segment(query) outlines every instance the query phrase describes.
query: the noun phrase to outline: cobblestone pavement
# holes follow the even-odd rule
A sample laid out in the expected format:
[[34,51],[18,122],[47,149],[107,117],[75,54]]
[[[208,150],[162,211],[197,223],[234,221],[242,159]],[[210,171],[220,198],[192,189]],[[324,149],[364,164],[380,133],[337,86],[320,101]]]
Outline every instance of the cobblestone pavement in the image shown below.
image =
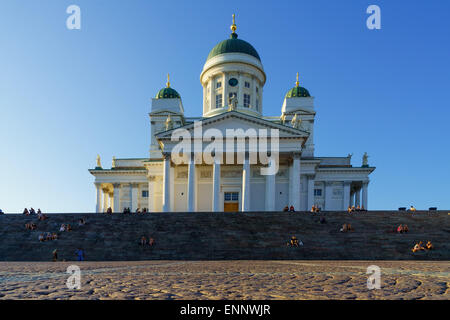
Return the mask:
[[[449,300],[450,262],[446,261],[273,261],[141,261],[137,262],[4,262],[0,262],[0,299],[239,299],[402,299],[442,299]],[[371,265],[378,265],[381,269],[381,290],[368,290],[366,268]],[[81,270],[81,290],[67,289],[66,282],[70,275],[65,271],[70,264],[77,264]]]

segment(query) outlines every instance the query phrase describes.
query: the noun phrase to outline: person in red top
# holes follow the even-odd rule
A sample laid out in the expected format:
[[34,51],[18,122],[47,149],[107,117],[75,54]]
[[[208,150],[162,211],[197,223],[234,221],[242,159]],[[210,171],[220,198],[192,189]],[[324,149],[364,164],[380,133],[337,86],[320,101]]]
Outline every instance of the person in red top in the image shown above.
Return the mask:
[[295,212],[294,208],[291,204],[289,211],[291,212]]

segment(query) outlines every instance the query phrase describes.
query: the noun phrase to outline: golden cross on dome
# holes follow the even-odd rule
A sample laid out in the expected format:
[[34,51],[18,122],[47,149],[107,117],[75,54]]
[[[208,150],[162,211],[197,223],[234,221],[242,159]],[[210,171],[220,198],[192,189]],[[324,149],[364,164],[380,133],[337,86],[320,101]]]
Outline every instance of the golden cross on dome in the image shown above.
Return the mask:
[[168,89],[170,86],[170,76],[168,72],[167,77],[167,82],[166,85]]
[[299,74],[297,71],[296,78],[296,87],[300,86],[299,85]]
[[235,14],[232,14],[233,22],[230,28],[232,31],[232,33],[236,33],[235,32],[237,28],[235,22]]

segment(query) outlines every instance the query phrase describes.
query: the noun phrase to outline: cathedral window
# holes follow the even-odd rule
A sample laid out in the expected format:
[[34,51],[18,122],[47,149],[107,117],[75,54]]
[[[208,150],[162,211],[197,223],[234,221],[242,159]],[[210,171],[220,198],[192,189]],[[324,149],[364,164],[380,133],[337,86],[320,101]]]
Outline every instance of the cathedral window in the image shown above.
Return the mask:
[[143,190],[142,193],[142,197],[144,198],[148,198],[149,194],[149,191],[147,190]]
[[257,111],[258,109],[259,111],[259,100],[257,97],[255,105]]
[[244,100],[243,98],[244,102],[243,100],[244,107],[249,108],[250,106],[250,95],[248,94],[244,94]]
[[322,196],[322,189],[314,189],[314,196]]
[[221,88],[221,84],[222,84],[219,80],[216,84],[216,89]]
[[245,81],[245,88],[250,88],[250,82]]
[[216,97],[216,108],[218,108],[222,107],[222,94],[217,94]]

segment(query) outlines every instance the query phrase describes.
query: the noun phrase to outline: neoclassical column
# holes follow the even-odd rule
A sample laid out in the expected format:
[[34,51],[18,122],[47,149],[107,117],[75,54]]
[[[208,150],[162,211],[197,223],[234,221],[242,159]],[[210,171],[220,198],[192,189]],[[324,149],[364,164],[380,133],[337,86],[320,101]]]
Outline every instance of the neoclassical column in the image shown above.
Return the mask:
[[243,164],[242,186],[242,196],[241,211],[249,211],[250,209],[250,173],[251,175],[250,169],[249,154],[250,153],[246,152],[245,153]]
[[251,105],[252,109],[257,110],[256,107],[256,98],[257,100],[256,85],[257,83],[255,77],[252,77],[252,86],[251,90],[252,94],[251,101],[252,99]]
[[353,206],[355,205],[355,194],[356,194],[354,191],[352,194],[351,192],[350,204],[348,205]]
[[193,152],[190,156],[188,167],[188,212],[194,212],[195,210],[195,191],[196,187],[195,185],[196,169],[194,156]]
[[138,206],[138,183],[130,183],[130,187],[131,203],[131,211],[134,212],[137,210]]
[[170,153],[163,153],[164,162],[163,165],[164,166],[163,171],[163,202],[162,204],[163,212],[169,212],[171,211],[170,200],[171,200],[170,195],[170,166],[171,158]]
[[343,210],[347,210],[347,209],[350,204],[350,188],[351,182],[347,181],[344,181],[344,185],[343,204]]
[[222,82],[223,90],[223,106],[226,107],[228,106],[228,91],[227,80],[227,76],[225,72],[223,74],[223,84]]
[[114,183],[113,186],[113,206],[112,208],[113,212],[120,212],[120,187],[121,187],[120,183]]
[[215,87],[214,78],[210,77],[208,81],[210,88],[210,106],[210,110],[211,112],[214,108],[215,110]]
[[358,188],[355,193],[355,206],[360,206],[360,193],[361,189],[359,188]]
[[292,205],[293,205],[295,210],[300,210],[300,196],[301,198],[300,190],[301,192],[300,185],[300,178],[301,166],[300,159],[301,153],[299,152],[294,152],[293,155],[293,169],[292,167],[293,173],[292,172],[293,177],[292,190],[293,194],[293,198]]
[[103,212],[106,212],[109,206],[108,199],[109,201],[108,196],[109,198],[108,190],[107,188],[103,188],[102,190],[103,198]]
[[[266,211],[275,211],[275,192],[276,174],[271,174],[273,175],[266,175],[266,179],[265,200],[265,205]],[[274,166],[276,165],[271,163],[269,166]],[[272,158],[270,161],[274,161]]]
[[113,201],[114,197],[113,192],[109,192],[108,195],[108,207],[112,208],[113,206]]
[[308,177],[308,186],[307,197],[308,201],[307,206],[307,210],[310,210],[314,204],[314,192],[315,180],[313,175],[312,175]]
[[289,200],[288,198],[289,202],[286,204],[289,206],[293,203],[294,199],[293,192],[293,163],[292,161],[289,165]]
[[240,71],[238,74],[238,97],[237,95],[238,101],[238,107],[243,106],[243,84],[244,86],[242,74]]
[[96,213],[98,213],[102,212],[102,196],[101,183],[95,183],[96,191]]
[[363,182],[362,189],[362,207],[367,210],[368,208],[368,183],[370,182],[366,181],[368,182]]
[[207,102],[208,98],[207,97],[207,85],[206,85],[202,83],[203,87],[203,113],[206,113],[207,111]]
[[216,212],[220,211],[220,181],[221,175],[220,177],[221,171],[221,166],[220,161],[219,159],[215,159],[213,166],[213,191],[212,208],[214,212]]
[[148,176],[148,203],[147,205],[148,211],[153,212],[155,211],[154,200],[154,196],[155,190],[154,186],[155,176]]

